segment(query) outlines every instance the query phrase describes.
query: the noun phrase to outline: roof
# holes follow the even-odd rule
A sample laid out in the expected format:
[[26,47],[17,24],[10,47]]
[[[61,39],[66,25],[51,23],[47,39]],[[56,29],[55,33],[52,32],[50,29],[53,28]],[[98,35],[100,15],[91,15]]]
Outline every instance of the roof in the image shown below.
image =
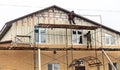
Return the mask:
[[[55,8],[65,12],[67,13],[71,12],[67,10],[62,8],[55,5],[48,7],[44,9],[39,10],[37,11],[24,16],[17,18],[6,23],[0,32],[0,41],[6,33],[8,30],[9,32],[9,30],[11,27],[13,22],[14,22],[20,19],[24,18],[28,16],[33,16],[31,15],[36,14],[43,11],[51,8]],[[88,22],[94,23],[93,24],[101,27],[116,33],[119,34],[120,34],[120,32],[110,28],[101,24],[86,18],[77,14],[75,14],[76,17],[86,20]]]

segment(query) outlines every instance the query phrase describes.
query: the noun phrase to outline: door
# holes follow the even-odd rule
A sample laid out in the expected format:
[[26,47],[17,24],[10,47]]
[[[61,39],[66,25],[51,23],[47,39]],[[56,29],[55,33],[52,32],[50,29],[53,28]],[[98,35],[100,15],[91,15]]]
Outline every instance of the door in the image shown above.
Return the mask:
[[75,66],[75,70],[85,70],[85,66]]

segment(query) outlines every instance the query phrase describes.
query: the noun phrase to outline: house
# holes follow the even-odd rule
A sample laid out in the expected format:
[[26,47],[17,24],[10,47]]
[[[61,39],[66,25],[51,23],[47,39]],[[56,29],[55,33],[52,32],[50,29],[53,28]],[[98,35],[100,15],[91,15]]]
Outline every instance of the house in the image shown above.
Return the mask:
[[[0,32],[0,70],[94,70],[98,69],[99,70],[107,70],[120,69],[119,66],[120,64],[119,59],[120,55],[119,49],[120,51],[120,32],[117,31],[101,24],[93,21],[77,14],[75,14],[75,20],[76,24],[74,25],[70,25],[68,19],[68,14],[70,11],[54,5],[49,7],[32,13],[18,18],[10,21],[5,24]],[[91,33],[92,44],[92,48],[87,48],[87,40],[85,36],[84,36],[89,30]]]

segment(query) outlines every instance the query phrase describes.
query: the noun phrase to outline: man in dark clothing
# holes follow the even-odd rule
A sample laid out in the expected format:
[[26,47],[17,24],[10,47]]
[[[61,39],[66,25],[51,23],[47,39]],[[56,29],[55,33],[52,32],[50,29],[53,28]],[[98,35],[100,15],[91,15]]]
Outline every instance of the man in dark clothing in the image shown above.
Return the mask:
[[87,34],[85,34],[85,35],[87,39],[87,48],[90,48],[88,47],[92,48],[91,39],[91,34],[89,30]]
[[75,24],[74,20],[75,14],[74,16],[74,11],[71,11],[68,15],[68,19],[70,24],[72,24],[72,21],[74,25]]

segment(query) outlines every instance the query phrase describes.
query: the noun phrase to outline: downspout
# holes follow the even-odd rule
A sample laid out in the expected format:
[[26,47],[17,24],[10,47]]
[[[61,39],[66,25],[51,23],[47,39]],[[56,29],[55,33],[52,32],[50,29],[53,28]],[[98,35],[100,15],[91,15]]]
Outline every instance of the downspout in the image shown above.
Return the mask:
[[41,60],[40,49],[38,47],[38,70],[41,70]]

